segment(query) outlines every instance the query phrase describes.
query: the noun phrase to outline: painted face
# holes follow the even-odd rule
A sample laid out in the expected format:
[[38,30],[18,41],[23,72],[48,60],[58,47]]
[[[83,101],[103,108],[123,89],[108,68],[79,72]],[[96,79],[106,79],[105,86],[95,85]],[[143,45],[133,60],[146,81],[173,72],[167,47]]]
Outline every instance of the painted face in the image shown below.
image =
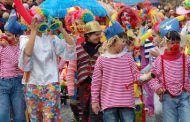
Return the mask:
[[129,23],[130,17],[127,12],[123,12],[123,14],[121,16],[121,21],[124,26],[127,26]]
[[15,37],[12,33],[8,32],[5,32],[5,36],[7,37],[7,41],[10,43],[13,43],[15,41]]
[[168,50],[169,48],[172,53],[177,53],[180,49],[180,41],[178,40],[174,41],[167,41],[167,44]]

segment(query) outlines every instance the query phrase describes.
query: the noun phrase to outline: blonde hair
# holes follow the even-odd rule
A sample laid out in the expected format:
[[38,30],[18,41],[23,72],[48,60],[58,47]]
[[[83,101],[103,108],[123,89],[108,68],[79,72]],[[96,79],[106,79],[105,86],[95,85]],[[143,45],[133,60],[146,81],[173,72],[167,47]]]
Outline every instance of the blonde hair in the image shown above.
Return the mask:
[[102,54],[106,52],[109,48],[113,46],[116,42],[121,41],[121,38],[120,38],[116,35],[112,37],[108,40],[107,40],[104,42],[103,43],[101,47],[99,49],[100,54]]

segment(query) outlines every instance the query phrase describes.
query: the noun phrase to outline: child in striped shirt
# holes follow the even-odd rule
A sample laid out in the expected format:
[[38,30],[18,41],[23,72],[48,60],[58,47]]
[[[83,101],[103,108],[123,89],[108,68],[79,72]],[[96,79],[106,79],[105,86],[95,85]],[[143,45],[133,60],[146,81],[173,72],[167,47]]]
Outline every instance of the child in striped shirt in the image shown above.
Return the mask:
[[152,65],[151,71],[156,77],[150,81],[149,82],[150,87],[162,98],[163,119],[164,122],[179,122],[177,121],[185,122],[189,122],[190,104],[190,82],[188,78],[189,71],[190,67],[190,57],[186,55],[180,51],[180,41],[181,41],[179,33],[175,31],[172,31],[167,33],[165,39],[167,43],[167,49],[165,49],[165,51],[163,55],[157,57],[157,58]]
[[[97,59],[92,79],[91,93],[92,97],[92,107],[94,112],[97,113],[101,110],[103,111],[103,118],[104,122],[118,122],[119,120],[122,122],[134,122],[135,118],[134,108],[135,106],[134,88],[133,84],[139,79],[140,74],[138,69],[133,59],[130,54],[126,53],[124,50],[126,44],[124,40],[120,39],[116,34],[103,44],[102,49],[101,47],[102,55]],[[151,77],[149,73],[148,78],[152,78]],[[141,76],[140,79],[142,78]]]
[[26,106],[24,98],[24,93],[23,89],[22,80],[23,73],[18,67],[19,47],[19,35],[23,34],[24,28],[17,22],[17,18],[15,10],[12,10],[12,11],[9,18],[7,23],[5,25],[5,34],[0,40],[0,109],[0,122],[10,122],[10,114],[12,111],[12,117],[14,122],[26,122],[26,118],[25,114]]

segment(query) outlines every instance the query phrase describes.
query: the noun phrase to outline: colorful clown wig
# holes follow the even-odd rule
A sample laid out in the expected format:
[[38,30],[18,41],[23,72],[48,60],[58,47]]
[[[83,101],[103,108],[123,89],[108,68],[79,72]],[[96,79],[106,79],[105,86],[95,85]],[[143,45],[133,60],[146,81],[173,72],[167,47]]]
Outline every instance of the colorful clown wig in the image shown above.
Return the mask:
[[[133,9],[132,7],[126,6],[127,7],[123,7],[118,13],[117,21],[124,27],[128,26],[124,24],[123,21],[128,21],[132,28],[136,28],[137,26],[141,24],[141,17],[140,19],[138,12],[139,14],[138,10]],[[126,20],[126,18],[122,18],[122,17],[124,13],[127,13],[127,17],[128,16]]]
[[79,9],[73,10],[71,12],[69,8],[68,14],[65,17],[65,21],[66,29],[72,33],[74,34],[79,33],[84,33],[85,29],[84,31],[84,27],[85,23],[95,20],[95,18],[93,14],[88,10],[84,9],[86,10]]

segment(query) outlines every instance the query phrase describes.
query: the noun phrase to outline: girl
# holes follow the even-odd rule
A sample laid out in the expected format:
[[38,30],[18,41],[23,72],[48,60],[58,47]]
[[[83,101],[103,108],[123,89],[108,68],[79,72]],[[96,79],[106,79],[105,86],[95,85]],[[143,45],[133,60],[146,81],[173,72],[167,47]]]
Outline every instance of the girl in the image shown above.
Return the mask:
[[12,10],[10,17],[8,21],[5,26],[5,36],[3,36],[0,40],[0,91],[0,121],[3,122],[10,122],[10,113],[12,113],[13,122],[26,122],[25,111],[26,107],[24,97],[24,93],[23,89],[22,80],[23,73],[18,67],[19,44],[19,35],[23,34],[23,29],[21,25],[16,21],[17,18],[15,10]]
[[167,43],[167,47],[165,50],[164,54],[160,56],[158,56],[152,65],[151,71],[156,77],[149,82],[151,88],[162,98],[162,102],[163,120],[165,122],[179,122],[177,121],[188,122],[189,120],[190,106],[190,102],[189,98],[190,96],[189,91],[190,93],[190,83],[188,79],[189,70],[190,64],[190,57],[183,54],[180,50],[180,41],[181,41],[179,33],[174,31],[173,31],[166,33],[165,39]]
[[[62,24],[59,20],[60,25],[58,29],[62,33],[66,40],[59,39],[56,35],[51,35],[47,33],[47,29],[52,27],[53,25],[45,24],[47,20],[45,15],[43,16],[39,16],[38,19],[34,18],[32,23],[30,27],[31,32],[29,37],[25,36],[21,36],[20,39],[21,42],[20,47],[21,53],[19,59],[19,67],[24,71],[26,75],[23,79],[23,83],[25,84],[25,96],[27,105],[27,109],[30,117],[30,121],[33,122],[43,121],[46,122],[60,122],[60,88],[58,74],[58,70],[57,57],[61,57],[65,60],[76,59],[74,54],[75,50],[74,41],[72,37],[68,35],[64,28],[63,29]],[[49,26],[46,28],[40,26],[40,25]],[[47,22],[50,23],[52,22]],[[57,23],[52,23],[55,24]]]
[[118,122],[119,120],[122,122],[134,122],[135,118],[134,108],[135,106],[134,88],[133,84],[139,79],[139,71],[132,57],[127,53],[123,50],[126,46],[125,41],[121,39],[116,35],[116,36],[111,37],[107,42],[106,41],[101,49],[101,50],[103,54],[97,59],[92,79],[91,93],[92,95],[92,107],[94,112],[97,113],[101,110],[103,111],[103,118],[104,122]]

